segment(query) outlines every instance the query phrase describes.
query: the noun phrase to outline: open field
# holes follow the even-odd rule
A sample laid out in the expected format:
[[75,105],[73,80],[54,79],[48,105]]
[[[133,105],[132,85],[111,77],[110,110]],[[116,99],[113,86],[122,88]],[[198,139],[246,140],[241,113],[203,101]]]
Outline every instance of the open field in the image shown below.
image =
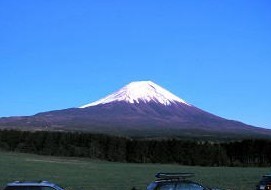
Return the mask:
[[8,182],[16,180],[48,180],[59,184],[67,189],[74,190],[80,189],[99,190],[131,190],[133,186],[141,190],[145,189],[148,183],[154,180],[154,174],[161,171],[174,172],[193,172],[197,174],[194,180],[212,187],[219,187],[227,189],[244,190],[254,189],[255,185],[261,176],[269,172],[271,168],[241,168],[219,167],[199,167],[157,164],[142,164],[116,163],[93,160],[77,158],[64,158],[52,157],[18,153],[0,152],[0,189]]

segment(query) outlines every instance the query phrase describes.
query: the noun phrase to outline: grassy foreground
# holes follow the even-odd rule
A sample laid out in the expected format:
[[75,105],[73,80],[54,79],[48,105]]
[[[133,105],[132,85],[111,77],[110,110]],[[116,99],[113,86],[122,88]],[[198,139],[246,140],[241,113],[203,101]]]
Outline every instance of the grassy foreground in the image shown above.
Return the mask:
[[241,168],[219,167],[198,167],[173,165],[155,164],[140,164],[116,163],[93,160],[77,158],[64,158],[52,157],[18,153],[0,152],[0,190],[4,187],[7,182],[18,180],[48,180],[59,184],[69,190],[76,190],[80,189],[87,190],[131,190],[133,186],[140,190],[144,190],[149,183],[154,180],[154,174],[161,171],[172,172],[193,172],[197,175],[193,180],[197,181],[211,187],[219,187],[227,189],[242,190],[251,190],[255,189],[255,185],[262,175],[270,172],[270,168]]

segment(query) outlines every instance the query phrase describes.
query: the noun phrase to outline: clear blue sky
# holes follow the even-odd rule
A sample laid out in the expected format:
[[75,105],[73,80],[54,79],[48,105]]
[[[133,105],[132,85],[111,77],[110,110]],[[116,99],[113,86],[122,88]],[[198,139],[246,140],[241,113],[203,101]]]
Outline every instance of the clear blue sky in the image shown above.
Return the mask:
[[140,80],[151,80],[164,87],[193,105],[215,114],[229,119],[233,119],[257,126],[271,128],[271,0],[204,0],[171,0],[129,1],[99,0],[95,1],[53,0],[22,0],[6,1],[2,0],[0,6],[0,116],[29,115],[39,112],[72,107],[77,107],[96,100],[120,88],[131,81]]

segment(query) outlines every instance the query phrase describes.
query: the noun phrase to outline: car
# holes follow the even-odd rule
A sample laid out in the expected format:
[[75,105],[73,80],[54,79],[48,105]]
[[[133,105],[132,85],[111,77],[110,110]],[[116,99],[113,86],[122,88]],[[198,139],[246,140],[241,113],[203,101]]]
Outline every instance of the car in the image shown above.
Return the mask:
[[211,189],[196,182],[188,180],[188,178],[190,178],[194,176],[194,173],[159,173],[154,176],[157,178],[154,182],[150,183],[147,187],[147,190],[220,190],[218,189]]
[[262,178],[256,186],[256,190],[271,190],[271,174],[266,175],[262,176]]
[[51,183],[47,181],[13,181],[15,182],[8,183],[4,189],[5,190],[64,190],[63,188],[56,184],[55,183]]

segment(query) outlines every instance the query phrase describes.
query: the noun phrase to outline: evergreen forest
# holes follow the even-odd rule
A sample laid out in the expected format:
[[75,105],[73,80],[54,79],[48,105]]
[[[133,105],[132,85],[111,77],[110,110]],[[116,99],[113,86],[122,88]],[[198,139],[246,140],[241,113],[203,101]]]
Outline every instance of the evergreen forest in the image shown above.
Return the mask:
[[120,137],[100,134],[96,134],[73,132],[58,132],[40,131],[32,132],[28,131],[6,130],[0,130],[0,150],[5,151],[9,151],[29,153],[45,155],[72,157],[85,157],[95,159],[117,162],[140,163],[171,163],[183,165],[212,166],[271,166],[271,140],[265,139],[251,139],[226,142],[220,142],[193,140],[167,139],[144,139]]

